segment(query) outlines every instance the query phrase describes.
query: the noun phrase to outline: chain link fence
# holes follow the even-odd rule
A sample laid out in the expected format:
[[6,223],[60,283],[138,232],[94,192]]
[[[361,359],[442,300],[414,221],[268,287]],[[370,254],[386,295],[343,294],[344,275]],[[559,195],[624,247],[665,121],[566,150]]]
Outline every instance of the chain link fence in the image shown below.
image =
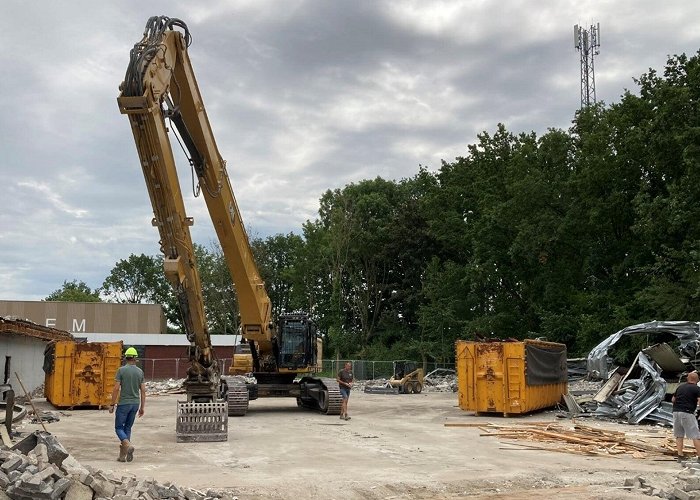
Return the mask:
[[[150,381],[185,378],[190,365],[188,359],[184,358],[162,358],[158,359],[148,358],[138,360],[138,364],[144,372],[144,376],[146,380]],[[229,358],[224,359],[218,359],[221,374],[227,375],[232,360]]]
[[[353,360],[323,360],[323,373],[335,376],[339,371],[343,369],[345,363],[350,362],[353,367],[353,373],[355,380],[370,380],[386,378],[387,379],[393,375],[393,361]],[[428,362],[426,366],[426,374],[436,369],[441,368],[455,370],[455,363],[442,363]],[[423,367],[422,363],[417,362],[417,367]]]

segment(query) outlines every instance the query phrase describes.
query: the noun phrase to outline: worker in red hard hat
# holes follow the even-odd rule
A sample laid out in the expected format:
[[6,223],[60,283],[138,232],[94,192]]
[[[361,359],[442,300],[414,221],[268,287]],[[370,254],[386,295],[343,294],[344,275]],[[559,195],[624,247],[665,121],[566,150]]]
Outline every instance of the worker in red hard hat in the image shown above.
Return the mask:
[[125,365],[119,368],[116,374],[109,413],[114,413],[116,404],[115,431],[120,441],[119,462],[132,462],[135,448],[131,443],[131,432],[136,416],[140,417],[144,416],[146,395],[143,371],[136,364],[138,353],[134,347],[128,347],[124,354],[126,361]]

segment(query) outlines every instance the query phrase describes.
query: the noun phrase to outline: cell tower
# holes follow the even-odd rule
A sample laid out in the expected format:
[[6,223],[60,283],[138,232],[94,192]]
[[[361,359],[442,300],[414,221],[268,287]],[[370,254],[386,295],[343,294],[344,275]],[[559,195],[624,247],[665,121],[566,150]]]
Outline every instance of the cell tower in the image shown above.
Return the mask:
[[580,52],[581,104],[581,108],[587,107],[596,102],[596,97],[594,67],[594,56],[599,54],[600,40],[600,26],[598,22],[597,26],[591,25],[588,30],[578,25],[574,25],[574,40],[575,48]]

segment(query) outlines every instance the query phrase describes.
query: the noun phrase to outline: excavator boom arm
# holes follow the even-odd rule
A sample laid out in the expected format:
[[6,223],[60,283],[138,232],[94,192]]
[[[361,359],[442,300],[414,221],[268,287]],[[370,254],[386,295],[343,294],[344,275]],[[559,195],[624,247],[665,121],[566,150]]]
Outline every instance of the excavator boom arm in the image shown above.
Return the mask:
[[165,17],[151,17],[147,23],[143,39],[132,48],[130,62],[118,101],[121,112],[129,117],[154,213],[154,224],[159,230],[167,277],[176,292],[181,307],[188,337],[202,352],[208,360],[211,356],[211,342],[207,330],[200,282],[196,267],[193,246],[189,230],[193,222],[186,215],[171,144],[167,132],[166,118],[174,124],[186,148],[236,288],[244,337],[257,343],[262,351],[270,351],[273,334],[271,326],[271,305],[255,263],[224,161],[219,153],[188,54],[189,31],[182,21]]

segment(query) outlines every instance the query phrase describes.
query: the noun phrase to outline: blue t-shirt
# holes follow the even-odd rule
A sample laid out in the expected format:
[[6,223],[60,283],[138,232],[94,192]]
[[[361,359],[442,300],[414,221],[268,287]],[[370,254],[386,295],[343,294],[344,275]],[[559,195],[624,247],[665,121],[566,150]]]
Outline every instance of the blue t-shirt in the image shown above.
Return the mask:
[[127,364],[118,369],[115,378],[116,381],[120,383],[121,389],[118,404],[126,405],[127,404],[140,404],[140,387],[144,380],[144,373],[137,365]]

